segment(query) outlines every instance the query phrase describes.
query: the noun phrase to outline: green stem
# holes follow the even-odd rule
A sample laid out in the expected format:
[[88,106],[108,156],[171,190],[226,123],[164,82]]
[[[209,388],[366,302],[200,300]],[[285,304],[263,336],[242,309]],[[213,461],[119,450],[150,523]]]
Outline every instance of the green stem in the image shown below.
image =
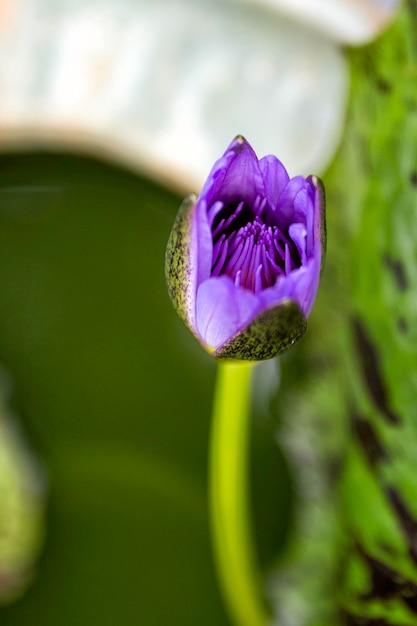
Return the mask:
[[213,411],[210,464],[210,500],[212,533],[216,563],[220,584],[228,610],[236,626],[265,626],[270,620],[263,596],[259,572],[257,567],[250,514],[249,490],[250,394],[251,373],[253,368],[250,363],[237,362],[219,365]]

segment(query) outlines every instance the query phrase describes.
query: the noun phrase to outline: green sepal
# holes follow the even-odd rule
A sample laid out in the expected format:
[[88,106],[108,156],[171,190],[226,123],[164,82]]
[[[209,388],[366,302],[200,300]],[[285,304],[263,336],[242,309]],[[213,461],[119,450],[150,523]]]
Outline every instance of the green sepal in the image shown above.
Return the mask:
[[197,198],[196,194],[191,194],[185,198],[178,211],[168,240],[165,258],[165,271],[168,293],[175,308],[180,317],[191,330],[192,325],[189,312],[193,307],[190,285],[190,276],[191,270],[189,257],[190,223],[190,217]]
[[212,354],[215,359],[229,359],[259,361],[273,358],[285,352],[302,337],[307,327],[307,321],[297,303],[290,300],[286,300],[278,305],[265,310],[261,313],[246,327]]
[[326,202],[325,189],[322,180],[316,176],[311,176],[311,180],[316,187],[319,200],[319,234],[321,249],[321,259],[320,272],[322,272],[324,267],[326,254],[327,240],[326,213]]

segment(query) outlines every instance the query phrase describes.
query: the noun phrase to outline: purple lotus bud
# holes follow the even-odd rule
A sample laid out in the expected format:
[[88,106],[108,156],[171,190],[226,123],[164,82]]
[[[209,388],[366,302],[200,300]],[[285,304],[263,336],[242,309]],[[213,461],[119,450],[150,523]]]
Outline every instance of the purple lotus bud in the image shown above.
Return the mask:
[[266,156],[259,160],[248,142],[239,135],[215,164],[198,198],[192,194],[183,202],[173,226],[166,251],[166,271],[168,290],[174,305],[183,321],[212,356],[219,359],[260,360],[275,357],[290,348],[305,332],[307,319],[315,300],[324,259],[326,242],[324,188],[316,176],[290,178],[282,163],[274,156]]

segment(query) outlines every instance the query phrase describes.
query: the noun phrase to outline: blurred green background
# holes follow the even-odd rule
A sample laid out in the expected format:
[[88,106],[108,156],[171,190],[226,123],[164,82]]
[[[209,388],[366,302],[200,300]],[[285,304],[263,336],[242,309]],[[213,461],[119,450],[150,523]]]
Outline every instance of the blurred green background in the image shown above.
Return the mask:
[[[181,199],[173,193],[123,169],[86,156],[43,152],[0,156],[0,246],[1,252],[0,358],[10,375],[8,397],[11,410],[23,427],[22,437],[38,461],[38,478],[43,478],[46,507],[46,543],[34,568],[36,575],[24,599],[1,610],[1,624],[29,624],[38,614],[42,624],[111,624],[120,623],[201,625],[228,624],[213,571],[208,524],[206,477],[210,418],[215,365],[179,321],[165,292],[164,253],[170,228]],[[265,566],[271,563],[286,531],[291,508],[286,504],[283,516],[276,500],[290,501],[288,474],[271,436],[271,420],[256,430],[255,473],[257,487],[254,493],[260,555]],[[39,484],[30,486],[30,472],[17,484],[18,495],[10,496],[0,514],[0,527],[6,535],[0,564],[5,590],[29,575],[25,558],[36,548],[39,534],[43,535]],[[29,537],[7,567],[6,554],[35,521],[34,538]],[[32,509],[15,512],[11,501],[27,498]],[[11,514],[16,518],[12,529],[6,525]],[[265,486],[269,491],[266,503],[263,498]]]
[[227,624],[218,596],[210,556],[205,492],[207,445],[214,366],[189,338],[170,306],[164,287],[164,249],[180,198],[128,172],[86,157],[54,154],[4,155],[0,160],[1,264],[0,355],[13,380],[12,405],[22,423],[31,448],[45,467],[48,497],[47,520],[47,547],[36,567],[37,575],[25,601],[2,614],[2,623],[30,623],[34,614],[42,615],[42,624],[117,623],[121,620],[146,624]]

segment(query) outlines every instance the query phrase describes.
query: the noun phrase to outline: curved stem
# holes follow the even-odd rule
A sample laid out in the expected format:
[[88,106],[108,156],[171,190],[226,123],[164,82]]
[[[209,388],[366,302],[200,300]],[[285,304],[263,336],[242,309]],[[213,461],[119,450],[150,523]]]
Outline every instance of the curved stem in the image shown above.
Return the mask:
[[262,593],[259,573],[257,568],[250,516],[249,489],[250,395],[250,382],[253,365],[245,362],[219,364],[213,411],[209,478],[212,537],[217,568],[221,588],[230,614],[236,626],[265,626],[270,620]]

